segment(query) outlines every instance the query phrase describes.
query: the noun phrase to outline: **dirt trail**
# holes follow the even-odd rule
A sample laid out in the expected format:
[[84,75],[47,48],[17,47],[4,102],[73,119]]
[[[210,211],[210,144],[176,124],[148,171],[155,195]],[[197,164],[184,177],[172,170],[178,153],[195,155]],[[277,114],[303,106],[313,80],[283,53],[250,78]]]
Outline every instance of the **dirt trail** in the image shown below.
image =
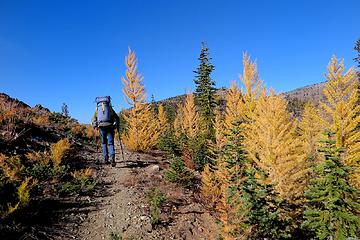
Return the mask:
[[[99,196],[97,200],[99,203],[98,209],[89,213],[87,219],[80,225],[78,234],[79,239],[95,239],[109,239],[111,233],[120,234],[123,238],[125,231],[127,236],[132,236],[146,230],[146,229],[151,230],[151,226],[150,221],[146,215],[145,205],[141,202],[142,196],[131,186],[129,187],[125,184],[133,177],[131,168],[135,167],[133,158],[137,156],[125,153],[127,161],[123,162],[118,152],[117,155],[117,167],[112,167],[108,165],[102,165],[103,170],[99,171],[101,182],[101,186],[108,186],[108,189],[104,189],[104,194]],[[120,149],[118,145],[116,149]]]
[[[214,239],[214,230],[216,227],[213,219],[201,204],[197,203],[190,191],[185,191],[174,184],[167,183],[163,178],[164,160],[160,155],[134,154],[125,153],[126,162],[122,160],[121,156],[118,152],[116,159],[117,164],[115,168],[108,165],[102,165],[98,172],[100,181],[100,193],[89,201],[97,202],[97,207],[88,213],[83,222],[81,222],[77,228],[76,239],[91,240],[111,239],[110,236],[113,232],[124,239]],[[160,188],[167,195],[167,199],[165,205],[162,210],[162,224],[154,229],[151,223],[150,214],[145,192],[152,187]],[[119,145],[117,144],[117,152],[119,151]],[[95,153],[92,157],[96,157]]]

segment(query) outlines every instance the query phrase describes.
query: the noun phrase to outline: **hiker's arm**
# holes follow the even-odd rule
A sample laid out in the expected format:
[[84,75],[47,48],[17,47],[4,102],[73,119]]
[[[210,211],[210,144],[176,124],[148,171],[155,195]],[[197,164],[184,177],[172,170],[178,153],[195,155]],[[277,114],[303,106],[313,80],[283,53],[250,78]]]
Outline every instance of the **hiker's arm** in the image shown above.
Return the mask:
[[112,107],[111,111],[112,109],[112,113],[114,121],[113,123],[115,127],[116,126],[118,128],[120,121],[118,120],[120,120],[118,115],[117,114]]

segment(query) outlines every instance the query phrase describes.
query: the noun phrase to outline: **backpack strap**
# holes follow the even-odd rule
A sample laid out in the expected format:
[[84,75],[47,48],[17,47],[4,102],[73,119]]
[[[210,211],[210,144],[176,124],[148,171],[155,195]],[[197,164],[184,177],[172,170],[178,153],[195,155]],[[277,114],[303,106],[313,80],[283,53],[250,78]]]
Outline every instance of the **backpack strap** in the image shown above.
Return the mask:
[[105,106],[103,101],[102,103],[102,112],[106,111],[105,110]]

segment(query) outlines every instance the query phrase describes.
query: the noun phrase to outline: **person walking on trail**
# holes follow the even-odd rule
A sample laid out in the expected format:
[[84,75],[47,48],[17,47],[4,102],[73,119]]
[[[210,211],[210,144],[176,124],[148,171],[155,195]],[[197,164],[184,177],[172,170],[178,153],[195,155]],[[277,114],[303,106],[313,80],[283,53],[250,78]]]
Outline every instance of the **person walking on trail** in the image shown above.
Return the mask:
[[[106,164],[112,164],[112,166],[115,166],[115,152],[114,141],[115,129],[118,129],[119,121],[119,117],[113,109],[111,105],[111,99],[109,95],[104,97],[98,97],[95,99],[96,103],[96,110],[92,120],[92,124],[95,129],[98,128],[101,137],[102,145],[103,162]],[[98,159],[96,163],[99,163]],[[110,160],[108,159],[110,155]]]

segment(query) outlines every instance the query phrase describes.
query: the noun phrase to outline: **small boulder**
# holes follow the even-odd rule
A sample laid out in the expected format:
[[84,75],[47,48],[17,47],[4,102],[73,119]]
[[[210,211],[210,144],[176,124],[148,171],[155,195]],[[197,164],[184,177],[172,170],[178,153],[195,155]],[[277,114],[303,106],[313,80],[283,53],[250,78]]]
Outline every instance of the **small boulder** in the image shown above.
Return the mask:
[[147,170],[149,174],[154,173],[155,173],[159,172],[160,168],[158,165],[152,165],[150,166],[149,166]]

